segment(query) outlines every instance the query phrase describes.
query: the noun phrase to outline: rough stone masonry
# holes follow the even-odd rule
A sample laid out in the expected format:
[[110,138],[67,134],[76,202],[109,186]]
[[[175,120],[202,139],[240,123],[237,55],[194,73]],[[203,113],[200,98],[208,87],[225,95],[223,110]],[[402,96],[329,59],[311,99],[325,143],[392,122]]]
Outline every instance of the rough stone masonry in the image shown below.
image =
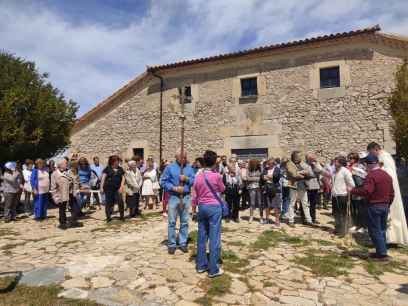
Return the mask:
[[[408,55],[408,39],[381,33],[378,27],[269,47],[262,51],[253,50],[210,58],[153,67],[80,118],[73,131],[71,139],[71,151],[89,157],[97,155],[104,159],[115,153],[127,158],[142,150],[145,156],[153,155],[157,160],[159,156],[160,96],[160,81],[153,74],[161,76],[164,80],[163,101],[163,158],[171,159],[180,145],[179,88],[191,87],[191,103],[186,104],[186,145],[190,158],[198,156],[206,149],[212,149],[221,154],[229,155],[236,149],[266,149],[268,156],[288,156],[291,150],[314,151],[325,161],[340,152],[359,151],[365,149],[368,142],[376,141],[384,145],[388,151],[395,151],[392,137],[392,119],[387,107],[387,99],[395,84],[395,73],[398,67]],[[338,67],[340,85],[329,88],[320,88],[321,69]],[[246,98],[242,96],[242,79],[256,78],[257,95]]]

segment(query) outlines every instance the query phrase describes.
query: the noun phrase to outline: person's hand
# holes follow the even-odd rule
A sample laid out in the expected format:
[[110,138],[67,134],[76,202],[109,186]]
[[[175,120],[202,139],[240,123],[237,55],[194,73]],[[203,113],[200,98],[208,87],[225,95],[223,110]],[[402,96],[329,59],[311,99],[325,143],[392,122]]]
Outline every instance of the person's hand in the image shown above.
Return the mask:
[[188,177],[184,175],[180,175],[179,180],[180,178],[180,182],[184,182],[188,181]]
[[122,187],[119,188],[119,193],[123,193],[124,188]]
[[184,187],[180,186],[176,186],[178,187],[173,187],[173,191],[181,194],[184,192]]
[[38,194],[38,191],[35,189],[33,189],[33,194],[36,195]]

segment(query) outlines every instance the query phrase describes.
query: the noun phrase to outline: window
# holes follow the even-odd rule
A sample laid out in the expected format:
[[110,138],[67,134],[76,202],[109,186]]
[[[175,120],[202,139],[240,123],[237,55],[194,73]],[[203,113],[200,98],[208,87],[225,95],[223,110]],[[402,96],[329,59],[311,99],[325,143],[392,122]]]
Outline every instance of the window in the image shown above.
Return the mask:
[[192,103],[192,99],[191,86],[185,86],[181,88],[179,88],[179,94],[182,95],[182,89],[184,92],[184,102],[185,104],[190,103]]
[[251,78],[245,78],[240,80],[241,82],[241,97],[253,97],[258,95],[257,84],[257,78],[255,77]]
[[264,160],[268,158],[268,149],[266,148],[256,148],[250,149],[252,148],[248,148],[246,149],[232,149],[231,152],[232,154],[236,154],[238,158],[238,159],[243,160],[257,159],[258,160]]
[[324,68],[320,68],[320,88],[327,88],[340,87],[340,71],[339,66],[335,66],[337,67]]
[[133,148],[133,154],[134,156],[138,156],[143,159],[144,157],[144,148]]

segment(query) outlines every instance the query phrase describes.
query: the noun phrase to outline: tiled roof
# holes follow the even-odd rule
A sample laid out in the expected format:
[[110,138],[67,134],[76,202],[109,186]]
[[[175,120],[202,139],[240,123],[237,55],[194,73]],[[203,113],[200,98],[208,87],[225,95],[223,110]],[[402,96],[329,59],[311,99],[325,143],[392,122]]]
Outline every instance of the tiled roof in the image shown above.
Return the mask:
[[373,33],[381,30],[380,25],[375,25],[375,26],[367,28],[346,32],[327,35],[310,38],[289,42],[270,45],[229,53],[213,56],[183,61],[167,64],[148,67],[147,71],[152,72],[195,64],[215,61],[219,60],[232,58],[253,54],[265,52],[273,50],[296,46],[325,41],[349,37],[369,33]]

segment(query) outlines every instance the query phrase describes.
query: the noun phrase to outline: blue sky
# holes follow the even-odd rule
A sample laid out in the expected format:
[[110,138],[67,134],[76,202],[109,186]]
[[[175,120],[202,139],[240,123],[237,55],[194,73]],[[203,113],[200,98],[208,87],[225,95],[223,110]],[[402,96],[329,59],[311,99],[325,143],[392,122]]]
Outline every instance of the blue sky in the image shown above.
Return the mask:
[[355,29],[380,24],[383,31],[408,35],[408,0],[344,0],[340,1],[324,0],[139,0],[0,0],[0,49],[36,62],[41,72],[49,72],[51,82],[67,96],[80,104],[80,116],[146,69],[146,65],[160,64],[227,52],[280,42]]

